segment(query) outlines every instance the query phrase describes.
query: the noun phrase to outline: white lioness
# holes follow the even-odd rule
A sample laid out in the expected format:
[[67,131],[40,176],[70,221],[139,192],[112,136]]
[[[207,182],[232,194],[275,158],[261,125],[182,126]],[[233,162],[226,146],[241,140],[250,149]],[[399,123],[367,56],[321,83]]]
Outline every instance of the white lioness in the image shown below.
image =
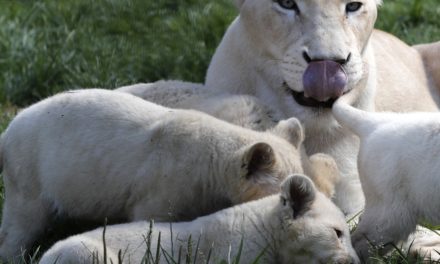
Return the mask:
[[[160,253],[160,263],[180,262],[177,257],[190,255],[200,263],[214,263],[237,256],[242,240],[243,244],[240,260],[249,263],[263,253],[260,263],[359,263],[350,241],[350,234],[342,212],[327,198],[317,191],[309,179],[300,175],[294,175],[286,179],[281,188],[281,195],[275,195],[227,209],[195,220],[191,222],[173,223],[171,229],[169,223],[158,223],[150,230],[148,221],[106,227],[105,231],[106,253],[107,261],[115,263],[121,259],[125,263],[141,263],[146,256],[155,258],[156,252]],[[103,228],[75,236],[59,242],[46,252],[40,263],[45,264],[89,263],[104,262]],[[149,231],[153,231],[150,237],[150,255],[147,249]],[[189,239],[194,244],[189,252],[188,243]],[[160,232],[160,247],[158,252],[158,238]],[[122,253],[118,259],[118,251]]]
[[[353,236],[354,246],[361,258],[368,259],[370,244],[380,247],[382,254],[391,247],[390,242],[396,243],[408,237],[416,228],[416,224],[423,220],[427,221],[433,224],[440,224],[440,192],[440,164],[438,155],[440,147],[440,113],[413,113],[367,112],[351,107],[343,98],[337,101],[333,108],[334,115],[340,124],[348,128],[360,137],[360,148],[358,160],[359,174],[366,200],[364,212]],[[428,255],[430,252],[421,252]],[[384,244],[389,247],[383,248]]]
[[[233,93],[256,95],[267,105],[272,108],[283,118],[294,116],[298,118],[305,128],[306,134],[304,145],[309,155],[320,151],[329,154],[335,158],[341,173],[341,181],[336,187],[335,202],[347,215],[357,214],[364,207],[364,198],[360,184],[356,161],[359,143],[357,137],[346,129],[340,127],[331,115],[330,107],[335,99],[347,92],[357,96],[352,105],[358,108],[371,111],[438,111],[438,91],[440,87],[435,88],[435,77],[426,78],[435,71],[424,69],[429,63],[423,63],[419,52],[391,35],[373,29],[380,0],[349,1],[341,0],[234,0],[241,13],[230,26],[215,53],[208,70],[205,84],[208,89]],[[427,243],[413,244],[411,249],[431,248],[435,241],[440,246],[440,239],[436,235],[429,239],[416,239]],[[439,45],[419,47],[421,54],[440,58],[440,53],[428,52]]]
[[255,199],[278,192],[280,183],[288,174],[303,171],[298,148],[303,139],[303,132],[299,123],[295,118],[280,122],[271,132],[258,132],[233,125],[196,111],[171,109],[147,102],[137,97],[124,93],[95,89],[63,93],[44,100],[24,110],[16,116],[2,136],[0,150],[5,191],[5,198],[0,236],[0,256],[4,258],[14,257],[23,249],[27,249],[55,217],[62,217],[97,221],[101,224],[105,216],[111,221],[150,219],[167,221],[172,213],[175,220],[191,219],[228,206]]
[[337,0],[234,0],[240,10],[240,14],[228,29],[211,62],[206,78],[206,87],[214,91],[224,91],[239,94],[248,94],[255,95],[284,118],[293,116],[298,118],[304,126],[306,133],[305,146],[309,154],[320,152],[328,153],[335,158],[341,171],[342,179],[337,187],[335,201],[346,214],[356,214],[363,208],[364,202],[356,166],[356,158],[358,150],[358,139],[347,130],[340,127],[331,115],[330,108],[334,99],[345,93],[357,93],[357,100],[352,104],[359,108],[369,110],[410,111],[414,110],[437,111],[437,106],[430,93],[433,87],[426,77],[423,63],[418,52],[391,35],[373,29],[377,14],[378,0],[353,1]]

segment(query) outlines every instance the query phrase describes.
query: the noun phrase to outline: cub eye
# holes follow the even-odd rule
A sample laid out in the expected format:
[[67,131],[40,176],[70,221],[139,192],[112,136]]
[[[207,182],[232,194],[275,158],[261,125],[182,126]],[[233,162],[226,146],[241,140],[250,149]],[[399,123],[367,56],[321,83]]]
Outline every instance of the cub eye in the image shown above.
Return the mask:
[[343,234],[344,233],[340,230],[336,228],[334,228],[335,233],[338,238],[341,238]]
[[295,1],[291,0],[277,0],[277,2],[281,7],[285,9],[292,10],[299,12],[299,9]]
[[361,8],[363,4],[360,2],[351,2],[346,5],[346,13],[355,12],[359,10]]

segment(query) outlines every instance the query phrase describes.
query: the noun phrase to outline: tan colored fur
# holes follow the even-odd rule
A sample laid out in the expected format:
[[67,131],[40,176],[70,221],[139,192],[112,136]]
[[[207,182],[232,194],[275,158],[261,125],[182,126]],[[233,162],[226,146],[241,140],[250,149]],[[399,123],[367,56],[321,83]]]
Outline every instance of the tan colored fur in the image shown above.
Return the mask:
[[335,187],[338,183],[340,179],[339,171],[335,160],[326,154],[319,153],[311,156],[309,160],[309,167],[303,163],[305,173],[312,179],[316,186],[318,190],[322,192],[328,197],[333,197],[335,194]]

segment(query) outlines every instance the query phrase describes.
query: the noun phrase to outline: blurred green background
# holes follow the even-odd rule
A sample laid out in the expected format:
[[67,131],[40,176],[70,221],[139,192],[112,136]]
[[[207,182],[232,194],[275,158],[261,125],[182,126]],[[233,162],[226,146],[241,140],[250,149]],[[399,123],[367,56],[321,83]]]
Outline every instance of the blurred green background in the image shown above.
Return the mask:
[[[181,79],[191,81],[202,82],[210,59],[226,28],[237,14],[231,0],[215,0],[209,1],[193,0],[27,0],[0,0],[0,104],[24,106],[59,91],[82,87],[99,87],[112,88],[130,83],[155,81],[161,79]],[[392,33],[409,43],[417,43],[440,40],[440,0],[385,0],[380,12],[377,27]]]

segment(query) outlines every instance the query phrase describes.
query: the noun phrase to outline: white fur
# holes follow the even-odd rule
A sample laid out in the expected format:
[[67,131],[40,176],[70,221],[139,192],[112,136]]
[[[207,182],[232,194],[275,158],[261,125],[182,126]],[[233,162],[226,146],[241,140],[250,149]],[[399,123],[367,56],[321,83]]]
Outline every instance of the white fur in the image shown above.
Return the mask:
[[366,112],[353,108],[341,100],[337,101],[333,108],[333,112],[337,120],[344,126],[350,129],[360,137],[360,150],[358,159],[359,173],[362,186],[366,199],[365,209],[358,226],[353,235],[353,242],[356,249],[363,258],[368,257],[369,241],[374,245],[381,247],[385,244],[391,242],[396,243],[401,240],[406,239],[411,232],[415,231],[417,225],[422,219],[435,225],[440,224],[440,177],[440,164],[439,160],[440,146],[440,113],[408,113]]
[[[243,245],[240,261],[248,264],[264,251],[264,255],[260,259],[261,263],[359,263],[359,261],[351,245],[349,231],[342,214],[338,208],[320,193],[316,192],[311,181],[304,176],[296,175],[288,178],[282,187],[281,200],[279,195],[275,195],[234,207],[188,222],[171,224],[165,223],[156,223],[152,229],[151,252],[155,259],[159,232],[161,248],[176,260],[180,249],[184,262],[188,249],[188,239],[192,240],[192,259],[197,258],[197,263],[206,263],[209,252],[212,248],[210,263],[217,263],[221,260],[232,260],[238,253],[242,239]],[[150,230],[148,222],[137,222],[123,225],[108,226],[105,231],[105,238],[108,260],[116,264],[118,252],[122,252],[123,262],[140,264],[147,251],[147,238]],[[96,260],[104,260],[103,227],[93,231],[71,237],[54,245],[42,258],[40,264],[67,263],[92,263],[93,252]],[[160,255],[160,263],[167,263],[163,250]],[[198,243],[197,256],[194,251]]]
[[144,83],[127,86],[116,89],[116,91],[125,92],[135,95],[149,101],[168,107],[186,109],[192,109],[201,111],[228,122],[234,124],[247,128],[255,130],[266,130],[274,127],[279,119],[272,110],[256,97],[248,95],[234,95],[222,93],[214,93],[200,84],[178,81],[159,81],[154,83]]
[[157,220],[181,220],[190,219],[225,207],[278,192],[280,183],[290,173],[303,171],[297,148],[303,139],[303,132],[297,119],[281,121],[272,132],[289,139],[287,141],[270,133],[253,131],[236,126],[196,111],[171,109],[150,103],[129,94],[97,89],[90,89],[63,93],[44,100],[24,110],[12,121],[2,137],[1,144],[5,198],[0,238],[0,257],[9,258],[20,254],[20,249],[27,249],[55,216],[94,220],[102,223],[106,216],[110,222],[117,220],[139,220],[149,218]]

